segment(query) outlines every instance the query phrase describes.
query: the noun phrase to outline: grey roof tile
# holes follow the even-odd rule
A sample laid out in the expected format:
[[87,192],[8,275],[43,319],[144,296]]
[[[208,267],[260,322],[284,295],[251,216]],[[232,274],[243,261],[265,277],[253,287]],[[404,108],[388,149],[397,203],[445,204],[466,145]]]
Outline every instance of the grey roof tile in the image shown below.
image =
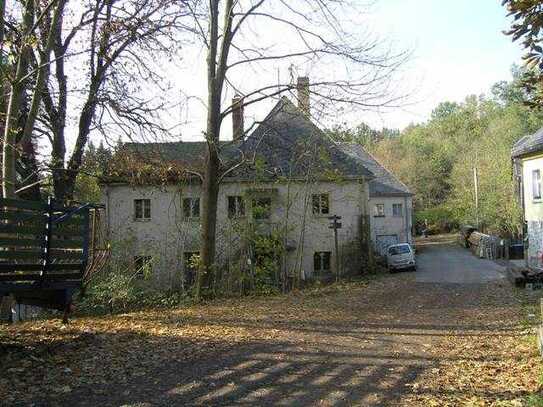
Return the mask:
[[245,142],[243,148],[247,154],[254,153],[265,161],[265,166],[268,171],[282,176],[295,177],[305,176],[311,173],[316,174],[320,171],[332,170],[343,176],[354,177],[373,177],[372,173],[358,160],[346,154],[328,137],[287,98],[283,96],[268,115],[258,126]]
[[370,191],[370,197],[397,196],[411,196],[413,195],[405,184],[400,181],[390,172],[383,166],[359,144],[355,143],[339,143],[340,148],[346,153],[356,158],[362,162],[364,166],[370,170],[374,175],[376,177],[369,182]]
[[513,147],[511,154],[513,158],[517,158],[529,154],[543,151],[543,127],[536,132],[536,133],[529,135],[523,137],[516,142]]
[[[242,154],[252,162],[254,158],[257,165],[245,164],[228,175],[232,179],[254,179],[256,172],[262,178],[274,178],[282,176],[291,178],[304,177],[311,173],[318,177],[320,171],[327,175],[336,175],[357,178],[372,178],[373,174],[360,160],[344,152],[330,139],[286,97],[282,97],[268,115],[243,142],[221,142],[221,158],[225,167],[239,161]],[[193,170],[198,170],[203,166],[206,142],[172,142],[168,143],[125,143],[123,149],[143,157],[152,157],[165,162],[169,161],[188,166]]]

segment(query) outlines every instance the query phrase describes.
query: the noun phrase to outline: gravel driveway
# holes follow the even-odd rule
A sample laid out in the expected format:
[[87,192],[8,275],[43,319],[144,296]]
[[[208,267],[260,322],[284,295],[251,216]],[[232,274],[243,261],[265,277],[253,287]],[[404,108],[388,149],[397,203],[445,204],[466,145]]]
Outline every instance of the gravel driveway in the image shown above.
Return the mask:
[[111,317],[79,318],[62,332],[58,322],[26,323],[8,328],[7,339],[14,341],[0,356],[0,364],[9,368],[0,372],[0,393],[9,395],[0,400],[1,405],[74,406],[293,406],[486,405],[496,402],[515,403],[537,389],[537,352],[518,323],[521,313],[519,303],[494,264],[476,259],[467,252],[442,243],[422,246],[419,259],[420,271],[385,275],[365,283],[350,284],[268,298],[225,300],[203,306],[128,314]]

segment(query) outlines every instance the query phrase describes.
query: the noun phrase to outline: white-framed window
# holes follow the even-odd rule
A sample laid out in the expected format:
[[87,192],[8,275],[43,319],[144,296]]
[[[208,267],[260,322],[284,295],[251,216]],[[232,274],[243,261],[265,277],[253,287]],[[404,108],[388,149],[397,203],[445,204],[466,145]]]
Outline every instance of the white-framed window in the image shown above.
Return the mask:
[[186,197],[188,198],[183,198],[182,202],[183,208],[183,217],[186,219],[196,219],[200,218],[200,197]]
[[312,211],[314,215],[328,215],[330,212],[330,205],[329,194],[325,193],[320,194],[312,194]]
[[539,169],[537,169],[532,171],[532,195],[534,200],[538,200],[541,199],[541,191],[542,187],[541,182],[541,173]]
[[374,209],[374,216],[377,217],[385,217],[385,205],[383,204],[375,204]]
[[139,278],[143,278],[150,275],[152,272],[152,256],[134,256],[134,272]]
[[147,220],[151,219],[151,200],[149,199],[135,199],[134,202],[134,219],[137,220]]
[[393,203],[392,208],[394,217],[403,217],[403,204],[401,203]]
[[228,196],[228,218],[232,219],[236,218],[240,218],[245,216],[245,199],[241,196]]
[[327,251],[321,252],[314,252],[314,272],[318,274],[327,273],[331,272],[331,252]]
[[252,215],[255,220],[266,220],[270,219],[271,215],[271,197],[260,197],[252,199]]

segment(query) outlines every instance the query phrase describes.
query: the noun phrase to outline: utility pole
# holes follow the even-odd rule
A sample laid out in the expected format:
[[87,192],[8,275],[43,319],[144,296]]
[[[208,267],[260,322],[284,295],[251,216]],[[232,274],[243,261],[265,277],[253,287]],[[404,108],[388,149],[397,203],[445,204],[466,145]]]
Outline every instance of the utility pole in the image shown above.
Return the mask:
[[476,221],[476,225],[478,231],[479,229],[479,206],[478,185],[478,176],[477,167],[473,167],[474,188],[475,196],[475,201]]
[[329,228],[334,230],[335,253],[335,260],[336,282],[340,281],[339,280],[340,272],[339,263],[340,265],[339,258],[338,235],[338,231],[342,226],[342,224],[337,221],[341,220],[341,216],[334,215],[327,218],[333,222],[329,225]]

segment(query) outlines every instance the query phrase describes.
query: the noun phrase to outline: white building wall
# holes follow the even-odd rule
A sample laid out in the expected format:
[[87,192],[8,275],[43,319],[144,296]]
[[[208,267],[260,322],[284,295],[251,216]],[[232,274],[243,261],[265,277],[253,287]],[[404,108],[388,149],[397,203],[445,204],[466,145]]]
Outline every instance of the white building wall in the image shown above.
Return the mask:
[[[343,182],[323,182],[308,184],[297,182],[264,184],[223,182],[220,189],[218,205],[217,252],[219,260],[237,254],[231,249],[239,239],[228,217],[227,196],[245,196],[251,190],[255,189],[271,191],[272,203],[271,219],[266,223],[271,227],[287,227],[289,244],[297,248],[288,253],[287,259],[289,271],[299,273],[302,278],[311,276],[313,269],[313,256],[315,251],[331,251],[334,266],[334,237],[328,216],[339,215],[343,226],[338,234],[340,253],[360,258],[360,253],[348,253],[346,248],[359,240],[361,217],[366,214],[367,190],[365,182],[352,180]],[[200,197],[200,185],[186,185],[159,187],[118,185],[103,186],[103,200],[107,209],[106,223],[112,240],[117,247],[116,252],[128,257],[143,255],[153,256],[153,281],[161,288],[179,287],[183,272],[183,252],[199,250],[199,221],[182,219],[182,197]],[[312,214],[311,197],[315,193],[328,193],[330,197],[330,215],[318,216]],[[134,199],[151,199],[151,220],[143,221],[134,219]],[[250,219],[250,201],[246,200],[246,219]],[[357,265],[355,259],[344,263]]]
[[522,179],[523,177],[524,205],[524,218],[527,223],[528,242],[527,261],[528,266],[536,268],[543,268],[543,199],[534,199],[532,189],[532,171],[539,169],[543,177],[543,155],[523,159],[522,165],[523,167]]
[[[379,252],[384,252],[387,241],[393,242],[395,238],[398,243],[412,243],[412,218],[413,206],[411,197],[370,197],[368,206],[370,218],[371,238],[375,248]],[[403,211],[401,216],[393,216],[393,204],[402,204]],[[384,216],[376,216],[375,206],[383,203],[385,211]]]

